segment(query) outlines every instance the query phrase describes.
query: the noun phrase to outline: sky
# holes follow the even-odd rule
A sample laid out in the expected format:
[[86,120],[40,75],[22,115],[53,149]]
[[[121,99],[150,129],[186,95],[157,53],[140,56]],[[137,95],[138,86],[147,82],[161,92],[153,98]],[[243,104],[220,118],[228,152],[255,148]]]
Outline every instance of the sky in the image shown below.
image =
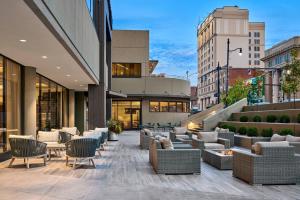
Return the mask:
[[275,44],[296,35],[300,35],[300,23],[299,16],[300,0],[111,0],[112,11],[113,15],[113,29],[138,30],[150,30],[150,59],[158,59],[159,63],[153,73],[165,73],[173,77],[186,78],[186,71],[189,71],[190,77],[191,85],[197,85],[197,37],[196,33],[197,27],[215,8],[220,8],[224,6],[238,6],[244,9],[249,9],[249,21],[257,22],[265,22],[266,30],[266,36],[265,40],[266,48],[269,48]]

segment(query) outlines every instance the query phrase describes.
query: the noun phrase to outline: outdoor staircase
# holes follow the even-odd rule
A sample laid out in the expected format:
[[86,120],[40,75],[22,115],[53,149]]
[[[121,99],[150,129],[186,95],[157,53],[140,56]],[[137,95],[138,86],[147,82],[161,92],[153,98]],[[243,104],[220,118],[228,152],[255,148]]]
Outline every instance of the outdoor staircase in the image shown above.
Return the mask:
[[[259,105],[248,106],[244,106],[241,112],[237,112],[232,114],[230,118],[226,121],[220,122],[220,126],[225,125],[223,124],[229,125],[235,127],[238,132],[240,127],[256,127],[260,136],[263,129],[267,129],[272,128],[273,132],[277,133],[284,129],[289,129],[293,131],[296,135],[300,135],[300,123],[298,123],[298,115],[300,115],[300,101],[296,102],[291,102],[279,103]],[[271,123],[266,120],[268,115],[273,115],[277,118],[276,122]],[[290,121],[289,123],[280,123],[280,119],[283,115],[288,116]],[[260,116],[262,122],[254,122],[253,120],[254,116]],[[240,122],[240,118],[245,115],[248,119],[248,122]]]
[[211,113],[215,113],[224,108],[224,104],[222,102],[221,104],[217,104],[213,106],[208,109],[198,113],[191,115],[186,119],[182,121],[181,122],[181,126],[187,127],[191,130],[202,130],[203,128],[203,120],[207,118],[209,116],[213,114]]

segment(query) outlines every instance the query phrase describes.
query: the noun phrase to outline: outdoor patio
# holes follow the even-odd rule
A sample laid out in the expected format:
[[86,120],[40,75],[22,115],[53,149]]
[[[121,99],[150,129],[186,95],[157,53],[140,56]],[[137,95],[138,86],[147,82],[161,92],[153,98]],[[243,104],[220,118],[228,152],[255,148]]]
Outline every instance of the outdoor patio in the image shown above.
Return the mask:
[[82,199],[170,199],[231,199],[300,199],[300,189],[299,185],[276,186],[251,186],[238,179],[232,177],[232,170],[222,171],[202,163],[201,175],[156,175],[149,164],[148,150],[140,150],[139,145],[139,133],[136,131],[128,131],[119,136],[119,142],[110,142],[105,151],[102,151],[102,157],[95,158],[96,169],[89,167],[82,167],[75,170],[65,165],[65,158],[54,158],[44,167],[40,159],[37,162],[31,161],[31,169],[26,169],[22,159],[16,160],[13,168],[7,168],[9,160],[0,164],[0,181],[2,186],[0,189],[0,200],[11,199]]

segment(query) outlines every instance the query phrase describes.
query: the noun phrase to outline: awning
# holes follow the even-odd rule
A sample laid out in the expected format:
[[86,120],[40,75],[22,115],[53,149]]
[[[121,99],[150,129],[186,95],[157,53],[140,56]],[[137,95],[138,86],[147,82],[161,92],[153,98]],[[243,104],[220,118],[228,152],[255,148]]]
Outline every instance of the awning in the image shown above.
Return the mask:
[[106,94],[107,98],[127,98],[127,94],[122,94],[124,93],[112,91],[110,90],[111,91],[106,91]]

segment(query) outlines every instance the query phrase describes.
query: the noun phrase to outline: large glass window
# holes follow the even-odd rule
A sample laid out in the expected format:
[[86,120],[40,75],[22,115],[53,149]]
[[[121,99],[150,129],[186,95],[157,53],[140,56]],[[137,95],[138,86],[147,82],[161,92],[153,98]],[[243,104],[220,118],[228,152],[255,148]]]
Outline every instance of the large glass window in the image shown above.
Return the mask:
[[0,55],[0,153],[2,153],[9,149],[8,142],[8,138],[10,134],[16,134],[16,135],[20,134],[21,122],[21,109],[20,111],[21,102],[20,104],[21,98],[21,66],[18,64]]
[[149,111],[152,112],[190,112],[189,106],[189,102],[175,101],[150,101],[149,104]]
[[114,120],[118,120],[121,122],[124,129],[135,129],[139,128],[140,123],[141,111],[141,102],[139,101],[113,101],[112,104],[112,117]]
[[68,90],[54,82],[40,75],[37,75],[36,84],[37,111],[37,130],[50,130],[53,128],[60,128],[63,126],[68,126]]
[[112,66],[112,76],[115,78],[136,78],[141,77],[141,63],[113,63]]

